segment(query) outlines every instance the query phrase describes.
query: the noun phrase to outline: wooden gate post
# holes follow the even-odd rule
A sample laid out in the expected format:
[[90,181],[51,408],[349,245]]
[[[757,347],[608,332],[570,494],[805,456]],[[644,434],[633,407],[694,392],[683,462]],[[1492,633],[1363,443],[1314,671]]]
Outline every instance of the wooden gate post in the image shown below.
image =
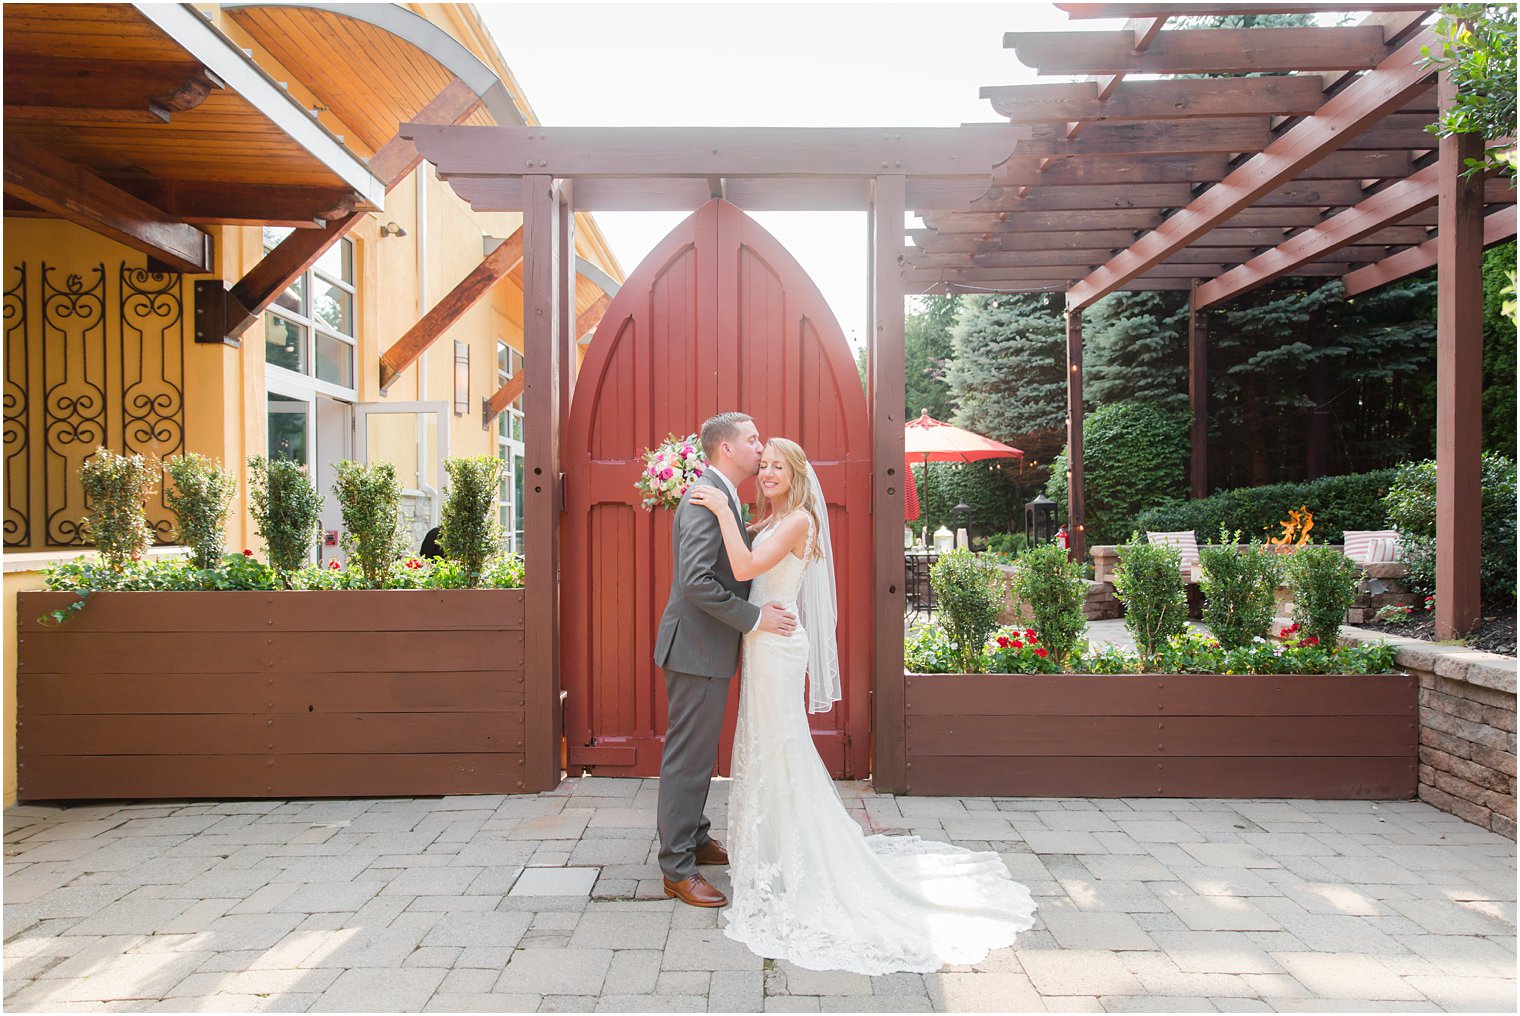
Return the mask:
[[1208,495],[1207,438],[1208,360],[1208,341],[1207,322],[1203,311],[1197,305],[1197,290],[1201,280],[1193,279],[1189,302],[1189,396],[1192,415],[1191,434],[1191,466],[1190,485],[1192,498],[1201,499]]
[[560,301],[563,228],[557,187],[550,176],[530,176],[523,179],[523,295],[524,395],[526,471],[525,484],[525,610],[524,731],[525,790],[552,790],[560,780],[560,652],[558,608],[560,503],[559,492],[560,358]]
[[[1437,266],[1437,461],[1435,634],[1440,641],[1459,638],[1475,628],[1481,614],[1481,427],[1483,294],[1482,290],[1483,174],[1464,175],[1467,161],[1481,157],[1484,145],[1480,134],[1459,134],[1439,140]],[[1448,73],[1441,73],[1438,87],[1442,110],[1454,103],[1457,90]]]
[[1067,421],[1068,479],[1068,531],[1069,555],[1072,560],[1081,561],[1085,558],[1085,487],[1083,453],[1083,424],[1082,377],[1083,354],[1082,313],[1081,309],[1070,309],[1066,312],[1068,409]]
[[898,793],[907,789],[904,653],[904,568],[900,533],[904,523],[905,409],[904,292],[899,261],[903,244],[906,196],[904,175],[875,177],[869,216],[871,262],[868,277],[872,293],[868,353],[868,397],[872,430],[872,515],[873,663],[871,672],[873,692],[873,781],[876,791]]

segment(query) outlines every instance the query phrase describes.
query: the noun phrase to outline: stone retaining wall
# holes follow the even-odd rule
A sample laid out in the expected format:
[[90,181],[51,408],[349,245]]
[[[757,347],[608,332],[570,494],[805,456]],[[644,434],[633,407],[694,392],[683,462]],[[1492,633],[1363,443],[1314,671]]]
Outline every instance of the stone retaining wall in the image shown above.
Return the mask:
[[1512,839],[1516,838],[1516,659],[1457,646],[1445,646],[1349,627],[1342,629],[1342,640],[1371,641],[1386,639],[1398,648],[1398,664],[1418,678],[1420,687],[1418,797],[1431,805]]

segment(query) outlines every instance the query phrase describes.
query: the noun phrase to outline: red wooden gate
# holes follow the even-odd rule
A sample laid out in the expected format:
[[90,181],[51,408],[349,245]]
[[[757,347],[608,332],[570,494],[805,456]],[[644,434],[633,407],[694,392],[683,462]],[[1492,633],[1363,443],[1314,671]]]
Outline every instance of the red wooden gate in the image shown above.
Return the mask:
[[[737,409],[753,416],[761,435],[788,436],[806,448],[828,496],[840,604],[838,633],[845,698],[830,713],[812,716],[815,744],[836,778],[865,778],[869,770],[871,565],[869,420],[857,366],[837,322],[811,280],[778,242],[736,206],[714,199],[676,227],[637,268],[614,299],[596,332],[577,380],[563,452],[567,496],[562,545],[562,674],[567,696],[566,731],[571,772],[585,766],[599,775],[657,776],[666,717],[663,676],[653,662],[653,642],[671,580],[671,514],[643,511],[634,488],[642,450],[672,434],[689,434],[713,413]],[[735,680],[720,751],[719,772],[727,774],[739,696]],[[757,485],[751,479],[740,488],[741,497],[753,505]]]

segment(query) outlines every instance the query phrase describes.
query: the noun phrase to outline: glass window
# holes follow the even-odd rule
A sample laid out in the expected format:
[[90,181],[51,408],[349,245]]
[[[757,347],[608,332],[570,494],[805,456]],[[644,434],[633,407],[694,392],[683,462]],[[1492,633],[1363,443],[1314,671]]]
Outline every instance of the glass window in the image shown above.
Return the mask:
[[315,266],[317,272],[332,279],[352,285],[354,281],[353,266],[353,247],[351,242],[345,239],[329,248],[319,259]]
[[309,436],[311,417],[311,404],[303,400],[269,392],[267,424],[269,446],[268,454],[271,459],[286,459],[309,466]]
[[[496,418],[498,455],[506,462],[504,482],[498,493],[501,519],[508,549],[519,553],[523,552],[524,532],[524,499],[525,447],[523,441],[523,400],[520,395]],[[498,339],[497,350],[497,382],[498,386],[519,375],[523,368],[522,354]]]
[[316,342],[316,375],[318,379],[348,388],[354,388],[354,345],[335,337],[319,331]]
[[266,347],[265,354],[267,363],[301,373],[306,373],[307,328],[282,315],[266,311],[265,318]]
[[335,331],[345,335],[353,335],[353,293],[318,277],[314,291],[314,305],[313,313],[318,322]]

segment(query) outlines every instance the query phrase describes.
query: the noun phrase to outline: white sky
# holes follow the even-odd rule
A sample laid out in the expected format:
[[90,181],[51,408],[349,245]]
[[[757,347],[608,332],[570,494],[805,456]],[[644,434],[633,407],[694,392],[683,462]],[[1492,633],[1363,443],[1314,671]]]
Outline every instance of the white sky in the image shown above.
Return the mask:
[[[981,86],[1037,80],[1001,43],[1004,31],[1118,28],[1118,21],[1072,21],[1048,3],[698,3],[560,3],[478,3],[481,14],[544,126],[948,126],[999,119],[978,93]],[[785,245],[818,285],[853,345],[863,341],[866,317],[866,225],[864,212],[761,212],[753,216]],[[628,274],[684,215],[658,212],[597,212],[595,217]]]

